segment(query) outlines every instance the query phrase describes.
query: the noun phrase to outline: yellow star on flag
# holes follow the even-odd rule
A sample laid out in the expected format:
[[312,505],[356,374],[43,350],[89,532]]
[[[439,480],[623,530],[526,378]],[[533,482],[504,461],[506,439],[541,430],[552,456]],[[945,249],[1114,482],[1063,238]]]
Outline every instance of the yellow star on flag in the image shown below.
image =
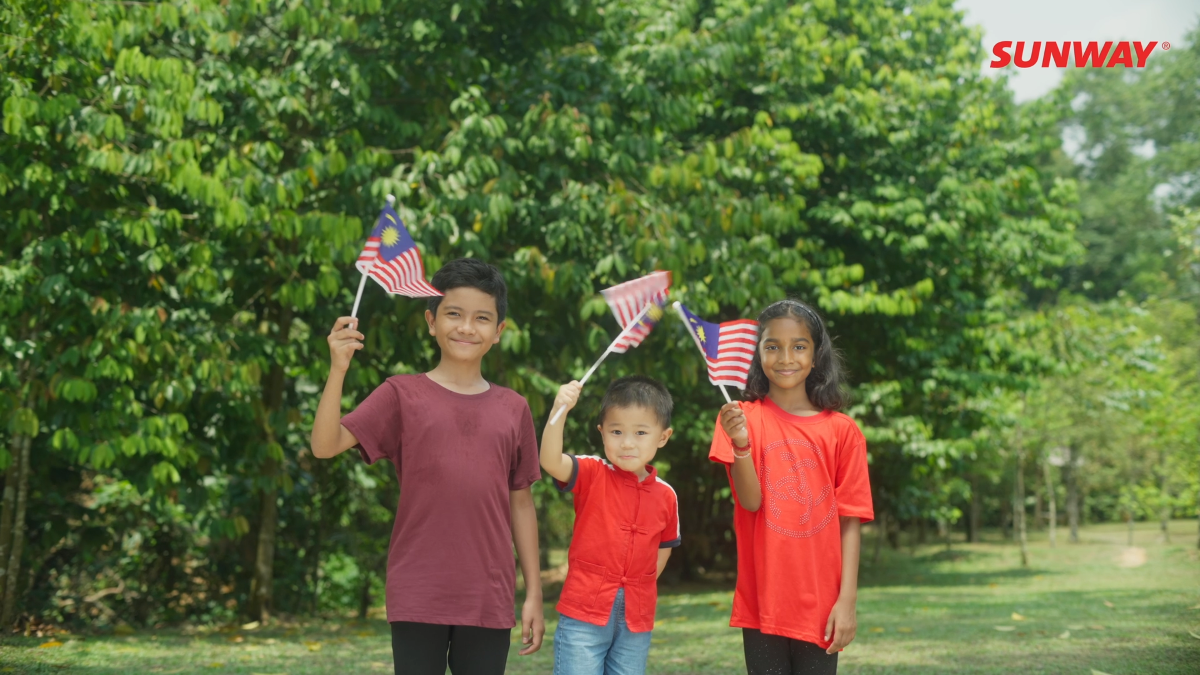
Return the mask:
[[396,228],[389,226],[384,228],[380,236],[382,243],[386,246],[393,246],[400,240],[400,234]]
[[705,331],[703,326],[696,326],[696,332],[697,336],[701,343],[706,343],[706,336]]

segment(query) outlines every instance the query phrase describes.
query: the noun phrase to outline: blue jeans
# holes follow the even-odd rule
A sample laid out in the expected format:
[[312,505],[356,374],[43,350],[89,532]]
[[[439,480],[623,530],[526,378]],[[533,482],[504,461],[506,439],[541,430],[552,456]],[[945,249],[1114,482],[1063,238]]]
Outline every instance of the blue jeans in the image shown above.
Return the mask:
[[554,639],[554,675],[643,675],[645,672],[652,632],[631,632],[626,624],[624,588],[618,590],[607,624],[599,626],[560,615]]

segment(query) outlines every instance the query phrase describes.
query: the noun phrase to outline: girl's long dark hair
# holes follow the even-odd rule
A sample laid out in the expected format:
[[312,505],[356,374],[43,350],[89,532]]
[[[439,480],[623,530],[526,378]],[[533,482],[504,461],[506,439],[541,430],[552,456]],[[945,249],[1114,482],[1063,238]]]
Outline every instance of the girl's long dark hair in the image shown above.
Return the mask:
[[755,351],[749,370],[747,384],[743,394],[743,400],[756,401],[766,397],[769,390],[770,383],[762,367],[757,343],[761,343],[763,332],[767,324],[774,319],[789,317],[805,323],[815,342],[812,369],[805,381],[806,392],[811,403],[823,410],[840,410],[849,403],[849,396],[843,384],[843,365],[840,351],[835,348],[820,315],[810,306],[798,300],[788,299],[773,303],[762,311],[758,318],[759,325]]

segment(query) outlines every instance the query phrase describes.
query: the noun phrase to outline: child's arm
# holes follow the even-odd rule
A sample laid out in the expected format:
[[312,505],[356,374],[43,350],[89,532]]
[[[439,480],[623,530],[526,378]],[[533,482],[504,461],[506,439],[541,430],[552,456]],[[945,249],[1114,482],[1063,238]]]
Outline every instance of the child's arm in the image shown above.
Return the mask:
[[524,604],[522,608],[522,644],[526,646],[519,651],[519,655],[528,655],[540,650],[545,632],[543,600],[539,566],[539,556],[536,512],[531,489],[527,488],[510,492],[510,514],[513,539],[526,588]]
[[664,570],[673,549],[671,548],[659,548],[658,555],[656,578],[660,577]]
[[720,420],[726,433],[732,441],[734,461],[730,471],[740,505],[748,511],[755,512],[760,508],[762,499],[761,488],[750,450],[745,416],[738,402],[731,402],[721,407]]
[[[560,482],[565,483],[570,480],[573,469],[573,462],[563,454],[563,433],[567,415],[563,413],[555,424],[548,423],[544,429],[540,453],[540,465],[552,477]],[[581,385],[577,380],[561,386],[554,402],[550,409],[554,412],[563,407],[567,412],[576,405],[581,391]]]
[[840,516],[842,560],[842,578],[839,596],[830,614],[825,631],[825,641],[834,638],[826,653],[834,654],[844,648],[854,639],[856,632],[856,613],[857,581],[860,552],[861,520],[856,516]]
[[331,458],[358,444],[358,439],[345,427],[340,424],[341,418],[340,408],[344,378],[354,352],[362,349],[364,336],[356,330],[358,320],[350,317],[339,317],[326,340],[330,347],[331,361],[330,372],[315,416],[311,439],[312,453],[316,458]]

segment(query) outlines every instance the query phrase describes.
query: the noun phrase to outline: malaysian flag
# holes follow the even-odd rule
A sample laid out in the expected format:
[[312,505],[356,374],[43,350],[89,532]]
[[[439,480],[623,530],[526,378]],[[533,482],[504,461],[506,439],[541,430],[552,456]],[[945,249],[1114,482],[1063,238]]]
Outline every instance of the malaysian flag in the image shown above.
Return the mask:
[[[602,294],[612,310],[623,330],[623,334],[614,342],[610,350],[617,353],[625,353],[631,348],[638,346],[646,337],[662,315],[671,280],[670,272],[661,271],[603,290]],[[629,325],[636,322],[634,326]]]
[[415,297],[443,296],[443,294],[426,281],[422,260],[414,241],[390,202],[381,212],[376,225],[366,243],[356,263],[356,267],[359,271],[372,277],[389,293]]
[[705,357],[710,382],[715,385],[727,385],[745,389],[749,369],[757,344],[757,321],[747,319],[730,321],[716,324],[702,320],[680,303],[674,303],[699,348]]

